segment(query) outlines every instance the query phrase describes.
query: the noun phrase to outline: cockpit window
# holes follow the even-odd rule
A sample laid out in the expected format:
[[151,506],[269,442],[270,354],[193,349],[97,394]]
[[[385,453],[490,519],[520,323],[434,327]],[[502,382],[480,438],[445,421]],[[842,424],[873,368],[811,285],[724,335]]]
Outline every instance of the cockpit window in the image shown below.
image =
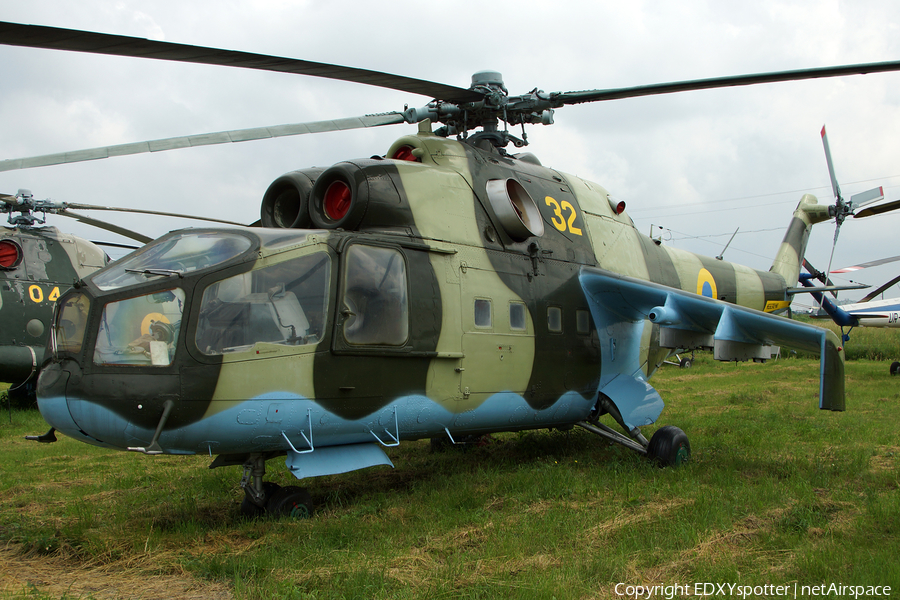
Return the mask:
[[150,244],[139,251],[127,256],[93,276],[92,280],[97,287],[105,291],[129,286],[164,277],[177,277],[183,274],[221,264],[247,251],[251,246],[250,238],[233,232],[223,231],[208,232],[184,231]]
[[323,329],[327,309],[331,260],[327,253],[318,252],[245,273],[214,283],[206,288],[203,295],[196,336],[196,347],[205,355],[217,355],[251,349],[256,343],[268,343],[285,345],[304,345],[316,343],[323,338]]
[[65,297],[60,301],[53,333],[55,342],[55,347],[57,351],[76,353],[81,351],[84,340],[90,305],[88,297],[81,293],[74,293]]
[[94,352],[94,363],[100,365],[141,365],[164,366],[171,364],[181,323],[185,296],[183,290],[177,288],[106,304],[104,308]]

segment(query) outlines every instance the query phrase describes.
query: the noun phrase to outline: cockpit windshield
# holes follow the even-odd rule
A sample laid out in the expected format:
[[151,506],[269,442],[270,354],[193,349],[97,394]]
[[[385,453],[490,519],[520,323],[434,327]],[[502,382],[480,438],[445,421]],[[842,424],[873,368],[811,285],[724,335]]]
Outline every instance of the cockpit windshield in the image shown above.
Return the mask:
[[104,307],[94,353],[94,363],[98,365],[140,365],[167,366],[172,362],[183,313],[185,294],[182,289],[173,289],[109,303]]
[[223,263],[247,251],[252,245],[251,239],[239,233],[226,231],[196,231],[186,230],[164,238],[118,261],[106,269],[93,276],[92,280],[97,287],[105,291],[126,287],[162,277],[180,277],[187,273]]

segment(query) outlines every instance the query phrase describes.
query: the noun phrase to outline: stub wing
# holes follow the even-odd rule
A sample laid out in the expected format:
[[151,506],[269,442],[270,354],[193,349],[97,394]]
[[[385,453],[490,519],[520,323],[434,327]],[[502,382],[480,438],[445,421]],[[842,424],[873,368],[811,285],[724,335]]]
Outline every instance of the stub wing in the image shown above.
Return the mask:
[[769,358],[771,346],[783,346],[820,355],[820,408],[830,410],[845,410],[844,377],[844,360],[838,337],[830,330],[646,281],[623,276],[596,268],[584,267],[579,276],[605,350],[602,361],[601,390],[622,374],[641,380],[642,352],[642,337],[646,320],[659,326],[660,346],[681,349],[712,349],[717,360],[741,360]]

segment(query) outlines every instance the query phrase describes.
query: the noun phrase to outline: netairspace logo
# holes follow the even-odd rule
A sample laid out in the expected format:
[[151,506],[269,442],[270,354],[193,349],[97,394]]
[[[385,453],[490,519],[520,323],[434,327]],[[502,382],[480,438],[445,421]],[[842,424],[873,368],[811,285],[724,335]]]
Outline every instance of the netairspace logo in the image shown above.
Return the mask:
[[678,584],[646,586],[617,583],[614,589],[616,596],[637,600],[642,599],[672,600],[681,597],[709,598],[722,597],[747,599],[759,597],[810,598],[820,597],[841,598],[869,598],[890,597],[892,590],[891,586],[847,585],[840,583],[805,585],[796,582],[785,585],[768,584],[752,586],[726,583],[699,582],[690,584]]

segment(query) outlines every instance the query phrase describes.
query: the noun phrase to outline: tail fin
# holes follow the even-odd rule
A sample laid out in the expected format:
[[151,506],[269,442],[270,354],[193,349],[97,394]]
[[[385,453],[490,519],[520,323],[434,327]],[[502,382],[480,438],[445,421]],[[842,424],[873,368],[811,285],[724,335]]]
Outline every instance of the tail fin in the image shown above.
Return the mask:
[[798,280],[803,259],[812,225],[830,219],[829,210],[830,206],[818,204],[816,197],[807,193],[801,199],[794,213],[792,219],[770,271],[781,275],[788,286],[795,285]]

